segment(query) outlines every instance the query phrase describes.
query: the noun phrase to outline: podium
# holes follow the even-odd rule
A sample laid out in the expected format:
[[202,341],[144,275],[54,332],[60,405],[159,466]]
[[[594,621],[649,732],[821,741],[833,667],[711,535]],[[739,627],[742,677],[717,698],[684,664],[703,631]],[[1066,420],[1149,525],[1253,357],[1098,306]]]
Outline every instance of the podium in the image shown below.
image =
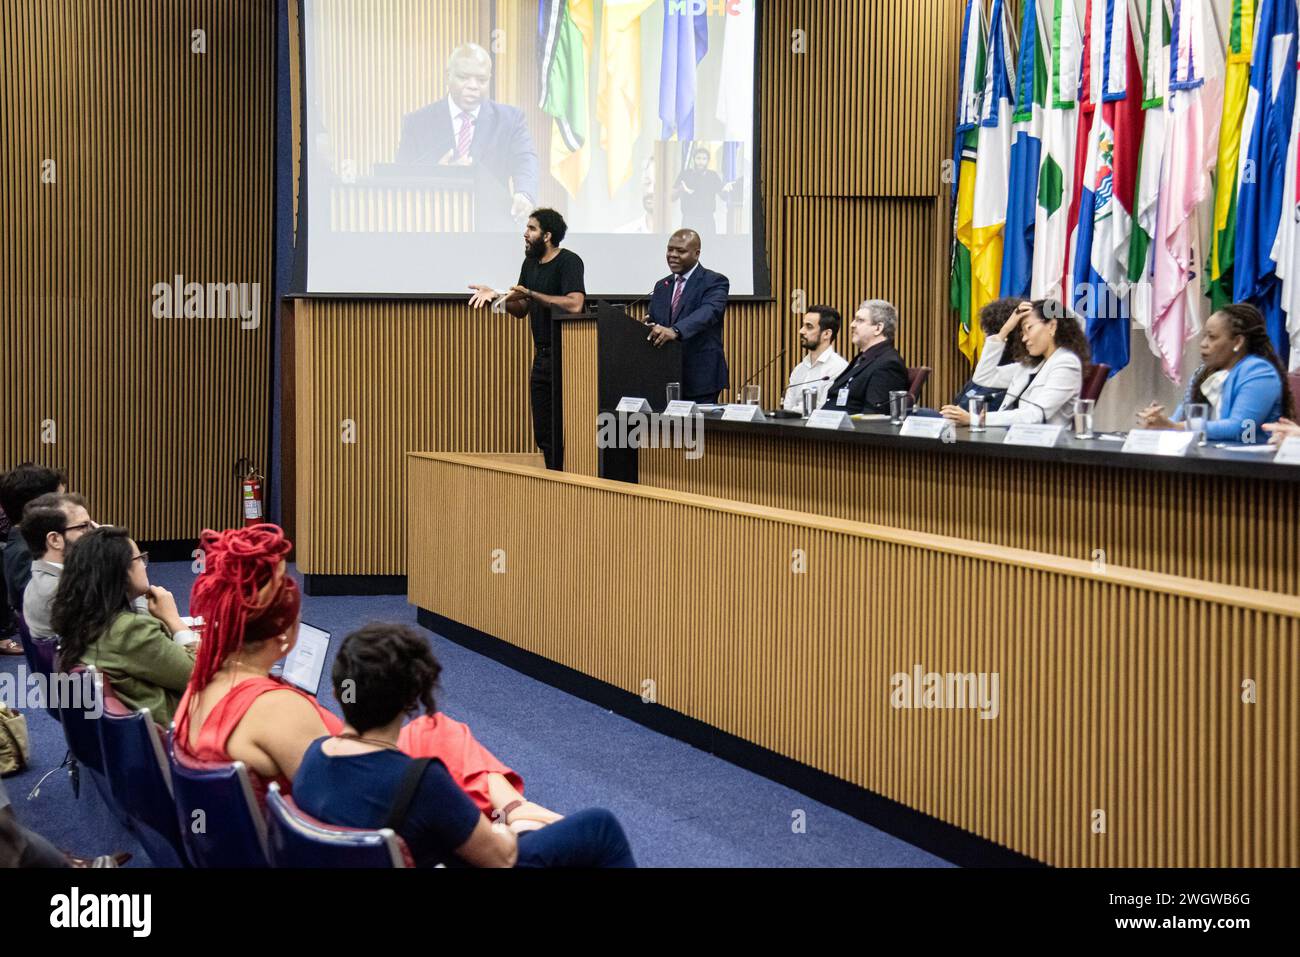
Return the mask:
[[614,410],[622,396],[644,397],[654,411],[661,412],[666,404],[666,387],[669,382],[681,382],[682,350],[680,342],[672,342],[656,349],[647,339],[649,329],[620,306],[600,301],[591,312],[579,314],[553,313],[553,410],[561,470],[596,477],[634,479],[636,456],[619,455],[623,450],[601,450],[597,448],[598,413]]

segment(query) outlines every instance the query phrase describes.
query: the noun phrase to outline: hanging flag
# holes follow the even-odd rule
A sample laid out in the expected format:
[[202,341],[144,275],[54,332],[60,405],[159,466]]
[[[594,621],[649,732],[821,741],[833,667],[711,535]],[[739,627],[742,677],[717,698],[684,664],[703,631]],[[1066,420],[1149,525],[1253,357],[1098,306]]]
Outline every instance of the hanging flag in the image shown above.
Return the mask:
[[1235,239],[1233,285],[1234,299],[1253,303],[1264,313],[1271,341],[1282,356],[1289,353],[1289,339],[1281,303],[1281,287],[1272,253],[1287,184],[1293,173],[1285,168],[1296,90],[1296,49],[1297,13],[1295,0],[1261,0],[1256,7],[1256,28],[1249,88],[1242,130],[1242,151],[1245,158],[1238,171],[1239,189]]
[[554,118],[550,156],[550,171],[572,197],[577,194],[590,168],[588,97],[588,76],[594,28],[592,0],[545,0],[539,11],[539,61],[541,65],[541,109]]
[[1217,155],[1223,92],[1222,54],[1212,14],[1204,0],[1175,0],[1172,22],[1168,95],[1166,99],[1166,146],[1161,178],[1157,233],[1153,246],[1152,322],[1149,336],[1168,378],[1180,382],[1184,344],[1200,330],[1204,309],[1200,278],[1203,248],[1208,246],[1208,234],[1202,243],[1199,207],[1213,196],[1212,174]]
[[1170,25],[1164,0],[1135,0],[1143,5],[1142,107],[1143,121],[1128,264],[1129,295],[1128,306],[1133,324],[1146,331],[1149,345],[1155,355],[1160,354],[1151,338],[1153,276],[1152,240],[1156,233],[1160,187],[1165,145],[1165,100],[1168,89]]
[[[1045,112],[1035,218],[1031,295],[1033,299],[1053,298],[1066,302],[1063,273],[1069,236],[1069,214],[1072,203],[1073,179],[1077,141],[1078,94],[1083,39],[1073,0],[1045,0],[1044,17],[1050,36],[1048,108]],[[1047,3],[1051,3],[1051,18],[1047,17]]]
[[953,185],[952,198],[954,210],[953,248],[950,272],[950,304],[959,317],[959,342],[969,341],[976,317],[972,312],[972,266],[971,255],[977,162],[978,133],[986,63],[986,30],[982,0],[967,0],[963,23],[957,122],[955,132]]
[[1129,363],[1129,334],[1127,270],[1141,128],[1141,73],[1130,30],[1126,0],[1092,0],[1092,24],[1091,73],[1086,74],[1101,102],[1093,111],[1081,192],[1077,242],[1074,258],[1072,307],[1084,320],[1094,362],[1110,365],[1112,376]]
[[1033,250],[1039,171],[1042,158],[1042,137],[1047,100],[1049,40],[1041,15],[1043,0],[1024,0],[1016,84],[1016,106],[1014,114],[1001,284],[1001,296],[1030,296],[1033,266]]
[[1242,127],[1250,82],[1256,0],[1233,0],[1227,42],[1224,104],[1221,118],[1214,214],[1208,270],[1212,308],[1217,309],[1233,300],[1233,269],[1239,183],[1237,174],[1242,140]]
[[983,306],[997,298],[1000,291],[1002,267],[1003,237],[1008,200],[1012,115],[1015,82],[1014,67],[1009,57],[1011,48],[1011,17],[1003,0],[994,0],[990,22],[988,66],[982,95],[971,227],[971,323],[959,333],[959,349],[973,363],[978,361],[985,337],[977,318]]
[[1079,84],[1075,150],[1070,193],[1070,203],[1067,214],[1067,241],[1064,260],[1059,267],[1062,277],[1063,302],[1074,308],[1076,298],[1075,279],[1076,260],[1081,256],[1086,262],[1090,254],[1090,223],[1086,231],[1084,248],[1080,252],[1079,239],[1079,218],[1083,197],[1083,185],[1087,174],[1090,154],[1089,144],[1101,95],[1100,84],[1103,72],[1099,56],[1104,49],[1102,29],[1095,26],[1095,14],[1105,0],[1083,0],[1081,79]]
[[597,119],[600,126],[600,145],[606,155],[608,190],[612,198],[631,178],[633,167],[633,150],[641,128],[641,18],[654,0],[606,0],[602,9],[600,72],[597,99]]
[[[1295,371],[1300,365],[1300,109],[1294,109],[1285,168],[1287,180],[1280,210],[1277,235],[1271,254],[1277,265],[1276,272],[1281,285],[1281,306],[1287,317],[1286,325],[1290,352],[1290,371]],[[1283,360],[1287,358],[1286,353],[1281,353]],[[1300,71],[1300,58],[1296,68]]]
[[659,115],[663,125],[662,139],[669,140],[675,134],[681,141],[692,141],[695,136],[696,69],[708,51],[708,25],[706,12],[691,13],[692,4],[666,2],[663,29],[660,82]]
[[724,79],[719,88],[715,115],[723,126],[723,140],[729,143],[747,143],[752,141],[752,127],[754,111],[754,81],[756,4],[741,4],[735,14],[726,16],[721,62],[721,75]]

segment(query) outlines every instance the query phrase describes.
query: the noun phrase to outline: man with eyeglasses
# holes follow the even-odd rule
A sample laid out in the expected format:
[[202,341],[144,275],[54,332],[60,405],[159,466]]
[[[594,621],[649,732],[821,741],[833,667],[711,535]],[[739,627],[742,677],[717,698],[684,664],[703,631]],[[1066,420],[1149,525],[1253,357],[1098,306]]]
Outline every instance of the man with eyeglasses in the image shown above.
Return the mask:
[[65,561],[67,549],[86,532],[98,526],[89,516],[84,499],[78,494],[54,492],[40,496],[29,503],[24,510],[21,531],[32,556],[31,578],[24,591],[22,604],[23,616],[33,637],[48,638],[54,634],[50,621],[51,608]]

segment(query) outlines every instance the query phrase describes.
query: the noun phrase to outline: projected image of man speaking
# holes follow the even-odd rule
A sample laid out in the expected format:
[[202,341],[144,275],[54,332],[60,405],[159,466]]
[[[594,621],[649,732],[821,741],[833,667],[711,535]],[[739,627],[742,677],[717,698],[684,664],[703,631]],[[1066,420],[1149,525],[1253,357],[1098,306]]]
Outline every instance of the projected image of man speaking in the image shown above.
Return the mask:
[[445,77],[446,96],[404,117],[395,162],[405,165],[470,166],[478,170],[475,200],[475,227],[480,230],[506,230],[518,227],[537,203],[539,168],[537,154],[522,110],[488,99],[493,66],[489,52],[475,43],[465,43],[455,49],[448,58]]

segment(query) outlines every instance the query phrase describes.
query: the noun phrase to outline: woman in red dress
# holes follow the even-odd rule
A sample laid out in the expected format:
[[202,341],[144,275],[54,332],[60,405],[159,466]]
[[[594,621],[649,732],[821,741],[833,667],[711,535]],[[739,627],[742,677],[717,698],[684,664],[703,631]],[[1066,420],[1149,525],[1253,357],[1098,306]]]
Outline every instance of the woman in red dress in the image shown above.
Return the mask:
[[295,581],[285,573],[286,557],[293,545],[276,525],[262,524],[218,533],[205,529],[200,540],[206,566],[191,591],[190,614],[203,617],[206,623],[189,684],[178,708],[173,740],[179,757],[218,762],[242,761],[248,767],[258,801],[263,803],[268,782],[275,780],[287,794],[306,748],[321,735],[339,733],[343,723],[311,696],[270,675],[273,665],[291,650],[297,637],[300,595]]

